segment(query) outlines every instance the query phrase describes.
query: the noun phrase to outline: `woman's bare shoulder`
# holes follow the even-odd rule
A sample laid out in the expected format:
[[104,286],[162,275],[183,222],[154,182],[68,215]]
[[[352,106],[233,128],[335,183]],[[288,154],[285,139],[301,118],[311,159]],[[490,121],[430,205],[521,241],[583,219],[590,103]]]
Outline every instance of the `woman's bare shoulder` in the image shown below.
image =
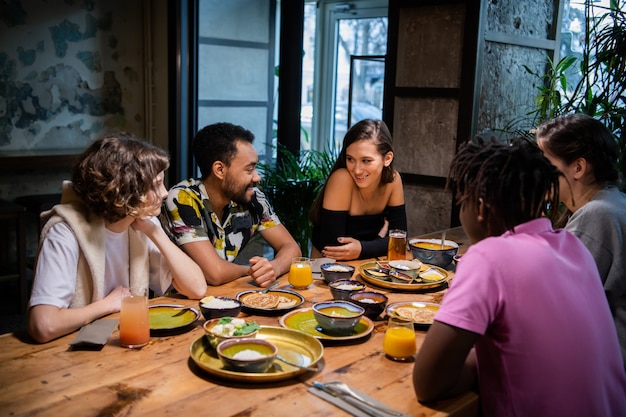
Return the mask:
[[388,189],[390,190],[389,197],[387,204],[389,206],[396,206],[404,204],[404,196],[403,185],[402,180],[400,174],[396,170],[393,181],[387,185]]
[[354,186],[354,182],[350,174],[347,169],[343,168],[339,168],[330,175],[327,181],[327,191],[329,187],[338,187],[345,190],[345,187],[350,186]]
[[330,210],[348,210],[350,207],[352,191],[351,190],[355,187],[354,182],[348,171],[344,168],[340,168],[332,173],[327,180],[324,197],[323,207]]

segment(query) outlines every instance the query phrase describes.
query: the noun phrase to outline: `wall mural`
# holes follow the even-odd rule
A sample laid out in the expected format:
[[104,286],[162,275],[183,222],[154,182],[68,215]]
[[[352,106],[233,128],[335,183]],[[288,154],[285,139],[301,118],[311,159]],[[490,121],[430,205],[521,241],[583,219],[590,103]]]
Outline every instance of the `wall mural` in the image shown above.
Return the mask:
[[144,78],[142,2],[118,0],[2,0],[0,6],[0,152],[5,151],[76,149],[84,148],[90,141],[110,131],[126,130],[143,137],[144,131]]

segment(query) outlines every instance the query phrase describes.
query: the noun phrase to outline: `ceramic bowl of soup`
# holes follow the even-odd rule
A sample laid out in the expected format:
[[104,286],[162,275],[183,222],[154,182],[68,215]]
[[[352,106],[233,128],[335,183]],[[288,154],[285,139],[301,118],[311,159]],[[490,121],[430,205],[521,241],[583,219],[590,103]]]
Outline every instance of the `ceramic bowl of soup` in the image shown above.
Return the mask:
[[217,347],[217,353],[225,368],[239,372],[254,373],[260,373],[265,372],[270,368],[274,361],[278,351],[277,347],[272,343],[263,339],[247,339],[228,340],[221,342]]
[[452,261],[458,250],[458,245],[455,241],[447,240],[443,240],[443,248],[441,239],[411,239],[409,242],[409,246],[414,257],[423,263],[438,266],[445,269]]
[[320,327],[322,332],[331,335],[350,335],[365,313],[365,309],[355,304],[345,301],[329,301],[314,304],[313,309],[314,317]]

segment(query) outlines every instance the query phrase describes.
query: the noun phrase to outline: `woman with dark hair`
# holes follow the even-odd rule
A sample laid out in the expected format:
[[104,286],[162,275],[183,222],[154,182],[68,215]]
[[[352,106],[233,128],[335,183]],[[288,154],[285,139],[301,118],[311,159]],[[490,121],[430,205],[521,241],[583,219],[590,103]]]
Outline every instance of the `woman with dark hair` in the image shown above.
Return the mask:
[[558,204],[560,173],[543,155],[535,144],[522,139],[509,146],[503,143],[468,143],[460,149],[451,164],[449,180],[460,208],[461,223],[472,244],[458,264],[454,279],[415,359],[413,382],[418,400],[424,402],[441,400],[471,389],[479,389],[483,416],[626,416],[626,374],[622,366],[618,340],[593,257],[581,241],[564,229],[553,229],[550,219],[543,217],[547,206]]
[[560,200],[567,209],[564,227],[582,240],[595,259],[616,326],[625,366],[626,368],[626,195],[618,189],[619,172],[618,168],[619,150],[616,140],[610,132],[600,121],[583,114],[570,114],[546,122],[537,129],[537,142],[544,154],[563,174],[560,184]]
[[205,296],[207,286],[199,266],[170,240],[155,217],[159,215],[163,199],[168,195],[163,183],[165,171],[169,165],[169,157],[165,151],[125,134],[104,137],[96,141],[83,152],[73,170],[71,182],[64,182],[61,203],[42,215],[47,221],[42,230],[29,309],[29,332],[36,341],[45,342],[69,333],[102,316],[119,311],[123,294],[128,294],[130,287],[148,287],[158,294],[163,294],[172,286],[182,294],[197,299]]
[[312,245],[312,257],[324,256],[338,260],[349,260],[369,258],[386,255],[388,241],[387,230],[396,229],[406,230],[407,226],[402,180],[393,165],[394,157],[391,135],[384,121],[367,119],[359,122],[350,128],[344,138],[340,155],[331,170],[330,175],[311,209],[311,218],[313,225]]

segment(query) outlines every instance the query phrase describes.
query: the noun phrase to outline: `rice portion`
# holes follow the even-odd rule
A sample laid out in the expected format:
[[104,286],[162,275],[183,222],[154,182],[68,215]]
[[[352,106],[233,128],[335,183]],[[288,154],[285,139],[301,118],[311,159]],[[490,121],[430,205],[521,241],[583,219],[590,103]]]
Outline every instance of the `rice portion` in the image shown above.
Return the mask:
[[345,266],[341,265],[332,265],[330,266],[325,268],[326,271],[335,272],[347,272],[351,271],[351,269]]
[[343,284],[333,287],[340,290],[357,290],[363,288],[363,287],[359,285],[349,284]]
[[239,305],[236,301],[232,300],[228,300],[215,297],[207,297],[202,300],[202,306],[207,308],[220,309],[235,308]]

